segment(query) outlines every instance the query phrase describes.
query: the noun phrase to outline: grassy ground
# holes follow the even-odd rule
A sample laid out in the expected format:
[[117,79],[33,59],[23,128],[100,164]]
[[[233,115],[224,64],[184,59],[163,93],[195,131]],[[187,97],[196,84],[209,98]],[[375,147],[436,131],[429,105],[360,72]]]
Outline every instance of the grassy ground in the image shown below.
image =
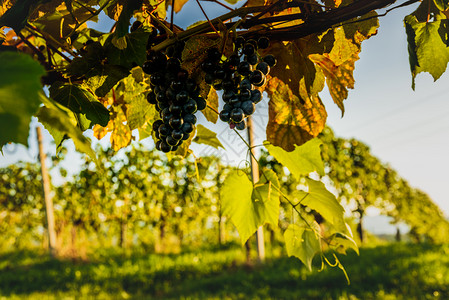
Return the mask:
[[0,299],[163,299],[356,299],[449,299],[449,245],[438,246],[403,244],[392,244],[370,248],[362,248],[359,256],[353,253],[341,257],[351,280],[351,286],[347,285],[344,275],[338,268],[327,268],[321,272],[308,272],[296,258],[281,258],[270,260],[263,266],[248,267],[242,263],[243,253],[239,247],[217,250],[205,250],[177,255],[163,255],[136,253],[130,255],[110,252],[106,255],[100,255],[88,262],[75,262],[68,260],[51,260],[44,253],[22,252],[5,253],[0,255]]

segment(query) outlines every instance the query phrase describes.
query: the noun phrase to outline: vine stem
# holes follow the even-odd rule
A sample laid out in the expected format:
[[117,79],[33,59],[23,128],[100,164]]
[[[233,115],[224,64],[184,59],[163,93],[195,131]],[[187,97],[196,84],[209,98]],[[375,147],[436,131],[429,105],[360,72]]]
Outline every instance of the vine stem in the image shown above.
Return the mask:
[[208,22],[212,29],[216,32],[217,36],[219,36],[219,32],[217,30],[211,22],[209,18],[203,8],[199,0],[196,0],[197,3],[201,10],[203,14],[206,18]]

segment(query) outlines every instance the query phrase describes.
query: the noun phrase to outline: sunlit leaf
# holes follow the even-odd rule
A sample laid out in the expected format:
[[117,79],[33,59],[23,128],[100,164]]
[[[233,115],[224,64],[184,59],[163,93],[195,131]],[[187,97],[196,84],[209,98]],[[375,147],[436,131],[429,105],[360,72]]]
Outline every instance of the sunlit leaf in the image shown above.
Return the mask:
[[305,223],[301,226],[294,224],[290,224],[284,234],[285,244],[286,242],[287,254],[290,256],[294,256],[300,259],[306,266],[310,271],[312,268],[312,261],[315,255],[321,251],[320,240],[318,233],[320,232],[320,226],[315,222],[313,222],[310,229]]
[[301,101],[290,89],[286,84],[277,78],[271,78],[267,85],[266,90],[270,98],[269,107],[269,121],[266,130],[268,140],[272,145],[280,147],[287,151],[291,151],[295,150],[295,145],[301,145],[319,134],[325,125],[327,114],[323,104],[318,96],[308,96],[304,83],[304,79],[301,79],[300,86],[303,97]]
[[313,54],[308,57],[321,67],[326,78],[326,82],[328,86],[331,95],[334,101],[342,111],[342,116],[344,113],[344,107],[343,102],[348,96],[348,88],[354,88],[354,83],[353,72],[354,68],[355,60],[349,60],[338,66],[327,56],[318,54]]
[[120,66],[112,65],[102,65],[100,64],[94,68],[89,71],[86,75],[86,85],[90,87],[94,92],[96,96],[100,97],[104,97],[118,81],[127,76],[128,76],[129,72],[126,68]]
[[359,249],[356,243],[352,238],[345,234],[339,232],[334,234],[329,238],[330,242],[330,247],[339,253],[344,254],[346,254],[347,249],[353,249],[358,255],[359,253]]
[[221,146],[224,150],[224,146],[221,143],[216,136],[217,134],[203,126],[203,125],[200,124],[196,126],[197,128],[197,132],[196,136],[193,140],[193,142],[200,144],[205,144],[213,147],[217,149]]
[[444,11],[449,9],[449,1],[447,0],[434,0],[435,5],[436,5],[439,10]]
[[314,210],[320,214],[323,218],[334,226],[337,231],[344,233],[348,232],[344,218],[344,209],[337,200],[335,196],[326,189],[325,185],[321,182],[306,178],[306,180],[308,187],[308,192],[300,191],[296,191],[295,193],[300,200],[301,198],[300,204],[308,207]]
[[409,57],[412,74],[412,87],[414,90],[415,84],[415,78],[418,73],[427,72],[431,74],[435,81],[445,72],[449,59],[449,53],[447,29],[449,22],[448,20],[438,20],[431,22],[419,22],[414,14],[405,17],[405,23],[408,43]]
[[294,177],[298,180],[301,175],[306,175],[312,172],[317,171],[319,175],[324,175],[324,164],[321,157],[321,151],[320,147],[322,144],[321,140],[315,138],[300,146],[295,146],[295,150],[291,152],[288,152],[279,147],[274,146],[267,142],[264,143],[264,145],[272,156],[280,163],[284,166],[287,167]]
[[95,124],[99,124],[105,127],[109,120],[109,111],[88,91],[77,84],[64,83],[60,82],[56,82],[49,89],[51,98],[76,113],[80,113],[85,114],[87,118]]
[[[265,222],[276,226],[278,224],[280,203],[279,199],[280,195],[280,187],[279,180],[275,172],[272,170],[265,169],[267,170],[263,170],[262,174],[259,180],[254,187],[252,195],[252,200],[257,204],[264,204],[263,210],[260,210],[261,217],[265,219]],[[264,216],[261,214],[265,214]]]
[[202,110],[203,115],[205,116],[207,120],[215,124],[218,120],[218,113],[217,115],[219,101],[217,91],[212,87],[211,87],[206,100],[208,105],[204,110]]
[[10,52],[1,52],[0,57],[0,128],[2,128],[2,132],[0,136],[0,148],[8,142],[15,142],[27,145],[28,136],[31,117],[38,109],[41,102],[38,93],[42,88],[40,81],[40,77],[45,74],[44,68],[39,63],[35,61],[28,55]]
[[[253,187],[251,182],[246,174],[240,171],[232,171],[226,178],[224,182],[220,193],[222,202],[223,214],[230,216],[231,220],[236,227],[240,235],[242,244],[246,242],[250,236],[256,232],[258,227],[266,223],[271,223],[276,227],[279,213],[279,199],[275,197],[268,198],[265,202],[252,197]],[[268,197],[268,186],[259,191]],[[261,184],[265,183],[262,179]]]

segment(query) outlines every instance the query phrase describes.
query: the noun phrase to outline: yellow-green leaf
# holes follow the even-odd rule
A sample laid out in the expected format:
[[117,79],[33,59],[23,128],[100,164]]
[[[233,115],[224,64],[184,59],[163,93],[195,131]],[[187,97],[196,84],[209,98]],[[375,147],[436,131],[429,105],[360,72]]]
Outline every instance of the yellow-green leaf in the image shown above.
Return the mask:
[[308,96],[305,84],[305,78],[301,79],[300,84],[300,91],[303,96],[302,99],[298,98],[284,82],[277,78],[271,78],[267,85],[266,90],[270,98],[269,105],[269,119],[266,130],[267,135],[267,139],[272,145],[280,147],[287,151],[291,151],[295,150],[295,145],[299,146],[318,135],[323,129],[325,125],[327,114],[323,104],[318,96]]
[[349,236],[345,234],[338,232],[337,232],[330,237],[330,247],[339,253],[344,254],[346,254],[347,249],[353,249],[358,255],[359,253],[359,249],[355,241]]
[[210,130],[203,126],[203,125],[199,124],[198,126],[197,124],[197,132],[196,136],[193,140],[193,142],[200,144],[205,144],[213,147],[217,149],[221,146],[224,150],[224,147],[221,142],[220,142],[216,136],[216,133]]
[[321,182],[306,178],[306,180],[308,187],[308,192],[302,191],[298,191],[294,194],[296,194],[297,198],[302,199],[300,202],[301,204],[310,208],[314,210],[320,214],[326,221],[333,225],[338,232],[348,233],[348,229],[344,220],[344,209],[337,200],[335,196],[326,189],[325,185]]
[[313,54],[308,57],[313,61],[322,69],[324,74],[326,78],[326,82],[333,100],[338,106],[341,110],[343,116],[344,112],[344,107],[343,102],[348,96],[348,88],[354,89],[354,82],[353,74],[355,62],[359,57],[355,55],[354,59],[350,59],[346,61],[340,65],[336,65],[334,61],[332,61],[327,55]]
[[[271,223],[276,226],[279,213],[279,200],[275,196],[267,198],[263,200],[253,195],[253,186],[247,175],[241,171],[232,171],[226,178],[223,184],[220,195],[222,202],[223,213],[231,218],[232,223],[237,227],[243,245],[256,231],[258,227],[266,223]],[[268,186],[259,190],[260,195],[268,196]],[[260,181],[261,186],[264,184],[264,180]]]
[[207,120],[213,123],[216,123],[218,119],[218,114],[217,114],[219,102],[217,91],[212,87],[211,87],[209,91],[208,95],[206,99],[208,105],[202,112],[204,116],[205,116]]
[[301,175],[305,175],[315,171],[317,171],[319,175],[324,175],[324,164],[321,157],[321,149],[322,141],[317,138],[315,138],[300,146],[296,146],[294,151],[288,152],[279,147],[274,146],[267,142],[264,143],[264,145],[272,156],[280,163],[284,166],[287,167],[294,177],[298,180]]
[[[405,18],[405,23],[408,42],[409,57],[412,74],[412,87],[414,90],[415,84],[415,78],[418,73],[423,72],[429,72],[433,77],[435,81],[445,72],[449,59],[449,51],[447,34],[448,20],[439,20],[431,22],[419,22],[415,15],[410,15]],[[447,35],[443,35],[445,31]]]
[[319,237],[320,227],[315,221],[311,224],[313,228],[309,228],[305,223],[301,226],[294,224],[290,224],[287,229],[284,233],[284,237],[286,245],[287,251],[288,256],[294,256],[300,259],[306,266],[310,271],[312,268],[312,261],[315,255],[321,251],[320,239]]

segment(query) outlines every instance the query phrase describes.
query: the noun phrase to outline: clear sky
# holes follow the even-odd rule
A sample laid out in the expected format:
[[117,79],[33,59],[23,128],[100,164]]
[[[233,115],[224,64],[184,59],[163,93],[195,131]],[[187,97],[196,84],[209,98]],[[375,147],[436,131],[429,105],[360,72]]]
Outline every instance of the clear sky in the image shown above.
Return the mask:
[[[362,52],[355,68],[355,89],[350,91],[348,100],[345,101],[346,112],[344,117],[325,91],[321,95],[328,112],[328,123],[334,130],[336,135],[347,138],[353,137],[362,141],[371,147],[372,153],[382,161],[388,163],[413,186],[421,189],[429,195],[449,217],[449,199],[446,188],[449,177],[446,172],[449,167],[449,101],[448,97],[449,87],[449,74],[444,74],[435,84],[430,74],[420,74],[417,78],[415,91],[412,90],[405,31],[402,20],[404,16],[414,10],[414,6],[391,11],[386,17],[380,18],[380,26],[378,34],[362,44]],[[240,165],[245,159],[245,145],[223,124],[215,125],[203,122],[205,126],[218,132],[218,136],[228,151],[218,151],[224,162]],[[33,128],[30,132],[30,147],[27,151],[23,146],[9,145],[4,150],[4,156],[0,156],[0,167],[20,160],[37,160],[36,142]],[[261,144],[265,138],[264,127],[267,121],[267,99],[257,105],[257,109],[254,119],[256,126],[256,144]],[[191,16],[202,19],[194,1],[189,1],[181,13],[176,16],[176,23],[186,26],[193,22]],[[194,146],[195,155],[218,153],[210,147]],[[214,12],[209,4],[203,1],[210,18],[227,11],[225,9]],[[76,170],[77,155],[73,155],[67,166]],[[109,24],[100,24],[103,29],[110,30]],[[144,141],[151,147],[152,141]],[[46,134],[46,140],[50,141],[50,136]],[[55,148],[48,145],[47,149]]]

